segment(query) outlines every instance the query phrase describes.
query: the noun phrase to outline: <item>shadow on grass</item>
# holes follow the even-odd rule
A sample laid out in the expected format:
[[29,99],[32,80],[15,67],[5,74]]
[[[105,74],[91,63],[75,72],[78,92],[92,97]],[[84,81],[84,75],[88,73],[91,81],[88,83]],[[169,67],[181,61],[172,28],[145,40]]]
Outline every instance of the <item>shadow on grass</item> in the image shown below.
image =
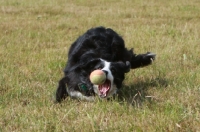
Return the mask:
[[[152,104],[153,100],[158,100],[157,98],[148,94],[148,90],[151,89],[157,89],[166,88],[169,84],[170,82],[171,81],[164,78],[154,78],[156,79],[152,79],[140,80],[133,83],[132,84],[123,86],[114,97],[108,99],[108,101],[114,100],[120,102],[118,103],[122,104],[126,103],[135,107],[141,107],[143,102],[146,101],[147,101]],[[52,101],[56,104],[59,102],[55,101],[55,94],[52,99]],[[69,97],[68,97],[64,100],[67,102],[72,99]],[[81,102],[78,100],[74,100],[73,98],[73,101],[76,101]]]
[[140,107],[144,101],[152,102],[152,100],[156,100],[156,97],[150,95],[149,96],[147,91],[152,88],[156,89],[161,88],[166,88],[169,84],[169,80],[167,80],[164,78],[155,78],[155,79],[140,81],[138,81],[134,83],[129,85],[125,85],[123,88],[118,91],[118,93],[115,98],[116,99],[120,102],[127,102],[127,103],[136,107]]

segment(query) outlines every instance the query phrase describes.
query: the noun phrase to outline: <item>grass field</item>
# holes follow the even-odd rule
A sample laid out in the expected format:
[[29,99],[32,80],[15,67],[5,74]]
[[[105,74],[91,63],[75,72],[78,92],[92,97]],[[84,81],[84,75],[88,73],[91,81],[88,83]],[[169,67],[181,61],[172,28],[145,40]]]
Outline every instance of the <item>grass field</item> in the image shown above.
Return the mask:
[[[104,131],[108,132],[115,131],[156,132],[167,131],[196,132],[200,130],[200,1],[196,0],[126,0],[99,0],[97,1],[89,0],[3,0],[0,3],[0,108],[0,132],[22,131],[45,131],[49,132],[54,131],[80,131],[84,132],[95,131]],[[88,29],[97,26],[103,26],[112,28],[123,36],[128,48],[134,47],[135,53],[143,53],[149,51],[156,53],[157,57],[155,63],[149,67],[133,70],[126,75],[123,88],[121,92],[121,97],[105,101],[98,100],[92,103],[86,102],[82,102],[68,98],[60,104],[53,103],[53,99],[58,81],[63,75],[62,71],[65,66],[67,57],[67,53],[71,43]]]

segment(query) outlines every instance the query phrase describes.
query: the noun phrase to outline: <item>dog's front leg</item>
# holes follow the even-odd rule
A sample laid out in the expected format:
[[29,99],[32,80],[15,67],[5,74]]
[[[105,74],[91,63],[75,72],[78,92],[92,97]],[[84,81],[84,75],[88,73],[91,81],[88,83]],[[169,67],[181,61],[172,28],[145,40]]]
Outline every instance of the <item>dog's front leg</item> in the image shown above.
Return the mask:
[[142,54],[134,55],[131,60],[131,68],[133,69],[143,67],[149,65],[154,61],[152,60],[156,60],[155,59],[156,54],[149,52],[145,53],[147,54]]
[[68,77],[63,77],[59,82],[58,87],[56,93],[56,101],[59,102],[60,102],[65,99],[68,95],[66,88],[67,78]]

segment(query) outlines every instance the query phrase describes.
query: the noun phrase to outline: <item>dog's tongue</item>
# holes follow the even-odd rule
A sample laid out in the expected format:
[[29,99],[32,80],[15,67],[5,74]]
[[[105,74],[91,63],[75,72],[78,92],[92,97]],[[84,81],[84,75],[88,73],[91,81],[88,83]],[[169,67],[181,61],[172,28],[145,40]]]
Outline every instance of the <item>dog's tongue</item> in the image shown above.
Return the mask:
[[109,92],[110,86],[110,82],[111,81],[107,80],[103,83],[105,84],[99,85],[99,90],[101,98],[102,97],[106,97],[107,95],[108,90]]

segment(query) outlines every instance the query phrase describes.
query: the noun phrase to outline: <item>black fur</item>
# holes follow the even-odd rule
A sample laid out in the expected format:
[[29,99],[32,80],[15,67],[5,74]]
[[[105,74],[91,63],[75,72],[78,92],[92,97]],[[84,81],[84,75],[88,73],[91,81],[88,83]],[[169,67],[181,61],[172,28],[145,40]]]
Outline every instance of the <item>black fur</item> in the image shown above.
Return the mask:
[[[121,36],[119,36],[116,32],[109,28],[99,27],[89,29],[89,30],[81,36],[72,44],[68,54],[68,60],[66,66],[64,70],[64,77],[60,81],[56,93],[56,101],[60,102],[61,100],[65,99],[68,94],[66,88],[66,84],[69,91],[79,91],[86,96],[94,96],[95,94],[93,88],[93,84],[90,82],[89,77],[90,73],[102,64],[101,59],[111,62],[111,67],[113,67],[112,74],[120,74],[119,77],[115,77],[115,81],[114,81],[118,88],[120,88],[123,80],[124,80],[124,73],[128,72],[130,68],[132,69],[142,67],[151,64],[155,57],[155,54],[148,52],[144,54],[140,54],[136,55],[132,49],[127,50],[125,46],[124,41]],[[86,90],[81,90],[78,84],[80,84],[83,83],[86,85]],[[130,62],[130,67],[128,65],[126,62]],[[116,79],[121,78],[118,80]]]

